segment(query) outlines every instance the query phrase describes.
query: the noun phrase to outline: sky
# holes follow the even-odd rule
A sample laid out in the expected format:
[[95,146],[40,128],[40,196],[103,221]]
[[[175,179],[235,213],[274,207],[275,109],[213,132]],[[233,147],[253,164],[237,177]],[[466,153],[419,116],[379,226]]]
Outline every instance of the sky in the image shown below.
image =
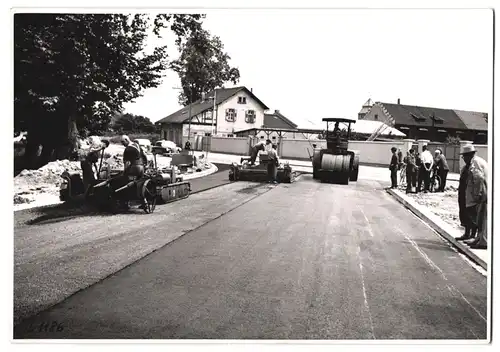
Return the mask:
[[[493,15],[492,10],[219,10],[209,10],[203,27],[221,38],[225,49],[231,57],[231,65],[238,67],[241,75],[239,85],[253,89],[254,94],[273,110],[277,109],[301,127],[320,123],[323,117],[336,117],[355,118],[366,100],[396,103],[399,97],[402,104],[490,112],[492,103],[493,55]],[[161,87],[144,91],[144,96],[125,106],[125,112],[147,116],[154,122],[180,109],[177,98],[180,81],[175,73],[168,72]],[[172,59],[178,56],[172,38],[167,38],[166,42],[172,42],[169,52]],[[161,41],[151,38],[149,46],[157,45]]]

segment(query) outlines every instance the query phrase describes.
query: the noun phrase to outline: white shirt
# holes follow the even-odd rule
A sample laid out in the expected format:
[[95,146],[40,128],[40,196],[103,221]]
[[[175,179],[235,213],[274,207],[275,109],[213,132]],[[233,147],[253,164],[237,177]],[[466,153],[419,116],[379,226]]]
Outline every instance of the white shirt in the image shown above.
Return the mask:
[[434,159],[431,153],[427,150],[425,150],[421,155],[421,159],[424,164],[428,163],[431,164],[434,162]]

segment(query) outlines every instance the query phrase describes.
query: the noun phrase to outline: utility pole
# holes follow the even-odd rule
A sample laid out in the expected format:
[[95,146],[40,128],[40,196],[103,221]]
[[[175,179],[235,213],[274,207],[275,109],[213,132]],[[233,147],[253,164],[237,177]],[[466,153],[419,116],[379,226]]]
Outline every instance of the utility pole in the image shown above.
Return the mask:
[[190,93],[189,102],[189,108],[188,117],[189,121],[188,128],[188,141],[190,141],[191,133],[190,134],[191,120],[191,114],[192,96],[192,89],[190,85],[189,88],[189,95]]
[[[191,122],[191,118],[192,118],[191,114],[192,96],[192,88],[189,84],[188,88],[189,90],[189,97],[188,116],[188,141],[190,141],[191,133],[190,134]],[[172,89],[183,90],[183,88],[181,87],[172,87]],[[182,141],[182,137],[184,136],[181,136],[181,143]],[[182,135],[182,130],[181,133]]]
[[214,88],[214,93],[213,100],[214,104],[213,106],[212,123],[212,137],[214,134],[215,125],[216,115],[216,88]]

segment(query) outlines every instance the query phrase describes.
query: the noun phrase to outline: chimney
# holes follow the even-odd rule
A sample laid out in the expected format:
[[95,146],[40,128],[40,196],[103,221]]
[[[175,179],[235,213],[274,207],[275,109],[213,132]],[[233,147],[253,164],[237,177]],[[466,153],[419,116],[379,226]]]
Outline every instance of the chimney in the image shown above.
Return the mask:
[[278,114],[281,112],[279,110],[275,110],[275,113]]
[[397,99],[397,104],[400,105],[400,98]]
[[251,93],[253,93],[253,88],[250,88]]

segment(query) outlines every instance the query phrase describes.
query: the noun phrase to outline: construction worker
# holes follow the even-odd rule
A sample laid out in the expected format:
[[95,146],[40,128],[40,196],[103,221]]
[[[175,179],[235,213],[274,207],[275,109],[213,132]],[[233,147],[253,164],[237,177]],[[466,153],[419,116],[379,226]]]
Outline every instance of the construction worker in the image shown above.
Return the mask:
[[277,182],[277,168],[279,164],[279,162],[277,152],[277,146],[276,144],[272,144],[272,146],[268,153],[269,159],[269,161],[267,165],[268,179],[268,183],[272,183],[276,184]]
[[84,187],[84,193],[88,190],[89,186],[96,184],[96,174],[99,170],[98,171],[97,163],[99,160],[100,154],[103,150],[109,146],[109,141],[105,140],[101,142],[98,138],[93,138],[95,139],[90,139],[90,147],[86,154],[82,156],[80,163],[82,171],[82,175]]
[[133,143],[127,135],[123,135],[121,138],[121,142],[125,149],[123,154],[124,170],[124,176],[136,176],[140,178],[144,175],[144,167],[147,163],[147,157],[138,143]]
[[439,192],[444,192],[446,185],[446,181],[449,170],[449,167],[446,158],[443,154],[441,150],[442,149],[436,149],[435,154],[435,165],[437,173],[439,176],[441,180],[440,189],[439,187]]
[[250,165],[254,165],[259,152],[260,151],[265,151],[267,145],[271,144],[271,142],[268,138],[264,143],[263,141],[258,143],[254,146],[252,148],[250,161]]

